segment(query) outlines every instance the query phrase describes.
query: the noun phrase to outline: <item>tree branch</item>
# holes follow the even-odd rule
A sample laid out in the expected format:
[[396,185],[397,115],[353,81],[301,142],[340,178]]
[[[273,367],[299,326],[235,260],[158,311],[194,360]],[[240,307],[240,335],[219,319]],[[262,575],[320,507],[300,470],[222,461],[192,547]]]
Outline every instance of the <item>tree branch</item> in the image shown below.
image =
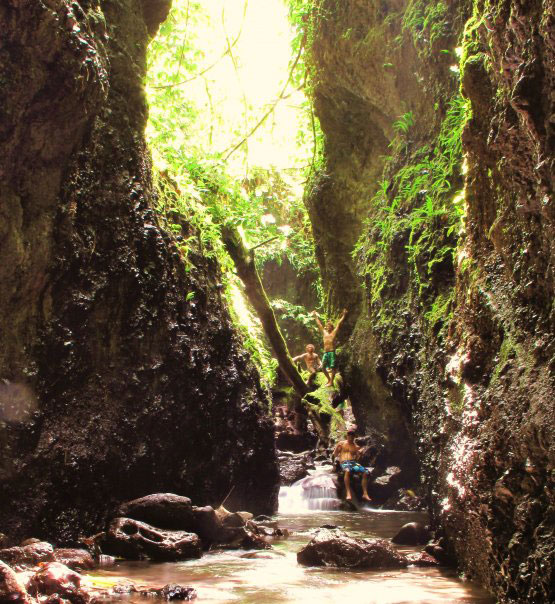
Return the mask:
[[182,81],[169,84],[159,85],[149,85],[149,88],[160,89],[170,88],[186,84],[199,78],[218,65],[231,51],[236,45],[241,37],[245,19],[248,4],[248,0],[245,0],[241,25],[237,35],[231,44],[227,44],[227,48],[217,60],[201,71],[190,78]]
[[248,134],[227,153],[224,158],[224,161],[227,161],[231,155],[245,143],[258,129],[272,113],[275,109],[277,105],[282,99],[286,98],[286,92],[294,73],[294,71],[300,59],[305,43],[305,38],[303,38],[297,55],[289,73],[286,83],[278,96],[269,109],[258,121]]

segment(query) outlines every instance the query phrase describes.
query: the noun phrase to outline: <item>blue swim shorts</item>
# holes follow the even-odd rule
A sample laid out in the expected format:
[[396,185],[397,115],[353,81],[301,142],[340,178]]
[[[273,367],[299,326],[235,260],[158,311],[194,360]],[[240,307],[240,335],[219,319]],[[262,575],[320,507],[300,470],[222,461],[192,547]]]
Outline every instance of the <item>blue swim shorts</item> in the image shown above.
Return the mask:
[[348,460],[350,461],[341,462],[340,466],[343,472],[347,470],[353,473],[364,473],[369,474],[369,469],[361,465],[357,462],[353,460]]

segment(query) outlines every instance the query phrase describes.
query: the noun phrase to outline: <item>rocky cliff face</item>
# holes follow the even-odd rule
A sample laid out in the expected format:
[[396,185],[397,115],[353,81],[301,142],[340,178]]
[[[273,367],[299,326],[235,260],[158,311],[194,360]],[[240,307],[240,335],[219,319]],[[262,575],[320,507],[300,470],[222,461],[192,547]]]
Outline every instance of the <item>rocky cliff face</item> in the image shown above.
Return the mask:
[[[326,137],[326,169],[315,183],[309,204],[323,275],[333,308],[359,305],[358,321],[351,323],[347,372],[356,418],[366,428],[376,428],[388,436],[390,451],[400,451],[403,465],[413,472],[420,466],[435,524],[458,559],[462,571],[486,585],[502,601],[552,601],[555,543],[548,527],[553,525],[554,412],[553,352],[553,143],[554,3],[540,0],[466,3],[409,1],[368,3],[352,0],[341,2],[317,1],[309,25],[316,108]],[[361,234],[354,261],[350,253]]]
[[81,2],[9,0],[0,7],[0,86],[3,116],[0,126],[1,153],[0,289],[0,409],[1,483],[0,526],[13,537],[42,536],[69,542],[101,525],[110,509],[122,500],[153,492],[170,491],[190,496],[195,503],[219,504],[233,486],[228,504],[268,513],[276,506],[278,476],[272,427],[265,414],[266,400],[256,372],[240,344],[220,294],[219,266],[191,251],[195,269],[186,273],[175,243],[160,227],[151,206],[155,202],[148,154],[143,135],[147,112],[143,86],[146,44],[168,12],[170,2],[108,1],[85,0]]

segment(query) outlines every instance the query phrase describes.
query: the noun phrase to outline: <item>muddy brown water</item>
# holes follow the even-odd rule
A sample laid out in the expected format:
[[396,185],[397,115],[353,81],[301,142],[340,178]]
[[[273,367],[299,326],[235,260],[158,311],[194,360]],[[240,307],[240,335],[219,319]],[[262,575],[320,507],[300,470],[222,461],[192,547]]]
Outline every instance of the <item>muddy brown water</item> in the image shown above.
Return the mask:
[[[286,540],[273,541],[273,552],[256,552],[254,558],[241,557],[254,553],[241,550],[212,552],[206,553],[201,559],[174,563],[122,562],[112,567],[95,571],[90,577],[108,584],[130,580],[138,584],[161,586],[170,583],[192,586],[199,592],[196,602],[209,604],[229,602],[250,604],[315,603],[397,604],[468,603],[492,604],[496,601],[477,586],[460,580],[453,571],[444,569],[411,567],[399,570],[359,571],[325,568],[305,568],[296,563],[296,552],[309,541],[314,530],[324,524],[337,525],[353,536],[391,538],[404,523],[416,521],[426,522],[426,515],[421,513],[372,511],[368,509],[360,512],[314,511],[300,514],[280,514],[276,517],[280,527],[289,529],[295,533]],[[145,603],[145,599],[136,595],[123,597],[124,603]],[[418,547],[399,547],[404,552],[420,551]],[[107,602],[122,602],[122,597]]]

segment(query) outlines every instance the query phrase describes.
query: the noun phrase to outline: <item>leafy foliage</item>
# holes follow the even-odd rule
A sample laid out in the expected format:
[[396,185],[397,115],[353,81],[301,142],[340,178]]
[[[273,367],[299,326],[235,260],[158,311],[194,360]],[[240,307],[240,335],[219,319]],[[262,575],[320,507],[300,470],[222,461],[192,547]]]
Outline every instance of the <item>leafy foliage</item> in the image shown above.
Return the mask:
[[408,5],[403,17],[402,26],[403,31],[408,31],[417,45],[422,44],[432,47],[436,41],[442,38],[448,31],[448,8],[446,3],[442,0],[430,2],[425,0],[411,0]]
[[[462,205],[463,196],[457,191],[461,184],[460,172],[462,161],[461,133],[468,116],[468,104],[460,95],[456,95],[451,101],[435,145],[423,145],[410,153],[405,137],[412,125],[412,116],[405,114],[395,124],[396,138],[390,146],[401,155],[389,158],[378,191],[372,200],[372,211],[366,222],[366,231],[357,243],[354,252],[358,265],[359,274],[364,278],[371,303],[379,305],[383,294],[396,280],[393,271],[394,262],[404,257],[411,277],[420,295],[430,286],[435,270],[446,261],[452,263],[464,212]],[[441,309],[445,309],[447,304],[441,303]],[[435,311],[427,317],[437,316]]]
[[[273,127],[271,120],[262,120],[243,91],[243,114],[230,123],[222,110],[224,105],[210,78],[211,71],[219,69],[223,61],[230,61],[237,72],[239,61],[235,55],[242,32],[242,24],[232,37],[226,30],[222,40],[214,40],[214,46],[220,45],[221,54],[215,61],[209,60],[201,42],[207,31],[211,31],[210,16],[203,3],[186,0],[174,0],[171,13],[150,46],[147,85],[150,108],[150,118],[147,133],[158,172],[155,181],[159,194],[158,210],[168,230],[173,233],[186,269],[194,270],[194,251],[218,261],[233,316],[243,335],[244,342],[267,384],[275,377],[275,363],[270,356],[257,320],[241,302],[233,265],[221,242],[221,226],[230,224],[238,228],[250,248],[256,248],[256,258],[259,265],[269,259],[280,260],[284,253],[299,273],[318,274],[310,223],[299,191],[302,183],[315,169],[317,138],[322,135],[307,97],[302,102],[296,164],[288,171],[279,172],[272,167],[248,165],[248,143],[237,145],[239,160],[230,159],[229,147],[252,131],[252,136],[262,138],[269,136]],[[283,89],[288,95],[293,87],[302,88],[304,68],[292,61],[291,70],[292,76]],[[209,110],[197,103],[191,90],[205,89]],[[303,40],[295,36],[293,43],[293,54],[304,54]],[[229,6],[222,2],[222,23]],[[223,135],[228,137],[227,148],[221,143]],[[244,12],[248,6],[248,0],[244,0]],[[184,296],[192,296],[193,292],[184,292]]]

